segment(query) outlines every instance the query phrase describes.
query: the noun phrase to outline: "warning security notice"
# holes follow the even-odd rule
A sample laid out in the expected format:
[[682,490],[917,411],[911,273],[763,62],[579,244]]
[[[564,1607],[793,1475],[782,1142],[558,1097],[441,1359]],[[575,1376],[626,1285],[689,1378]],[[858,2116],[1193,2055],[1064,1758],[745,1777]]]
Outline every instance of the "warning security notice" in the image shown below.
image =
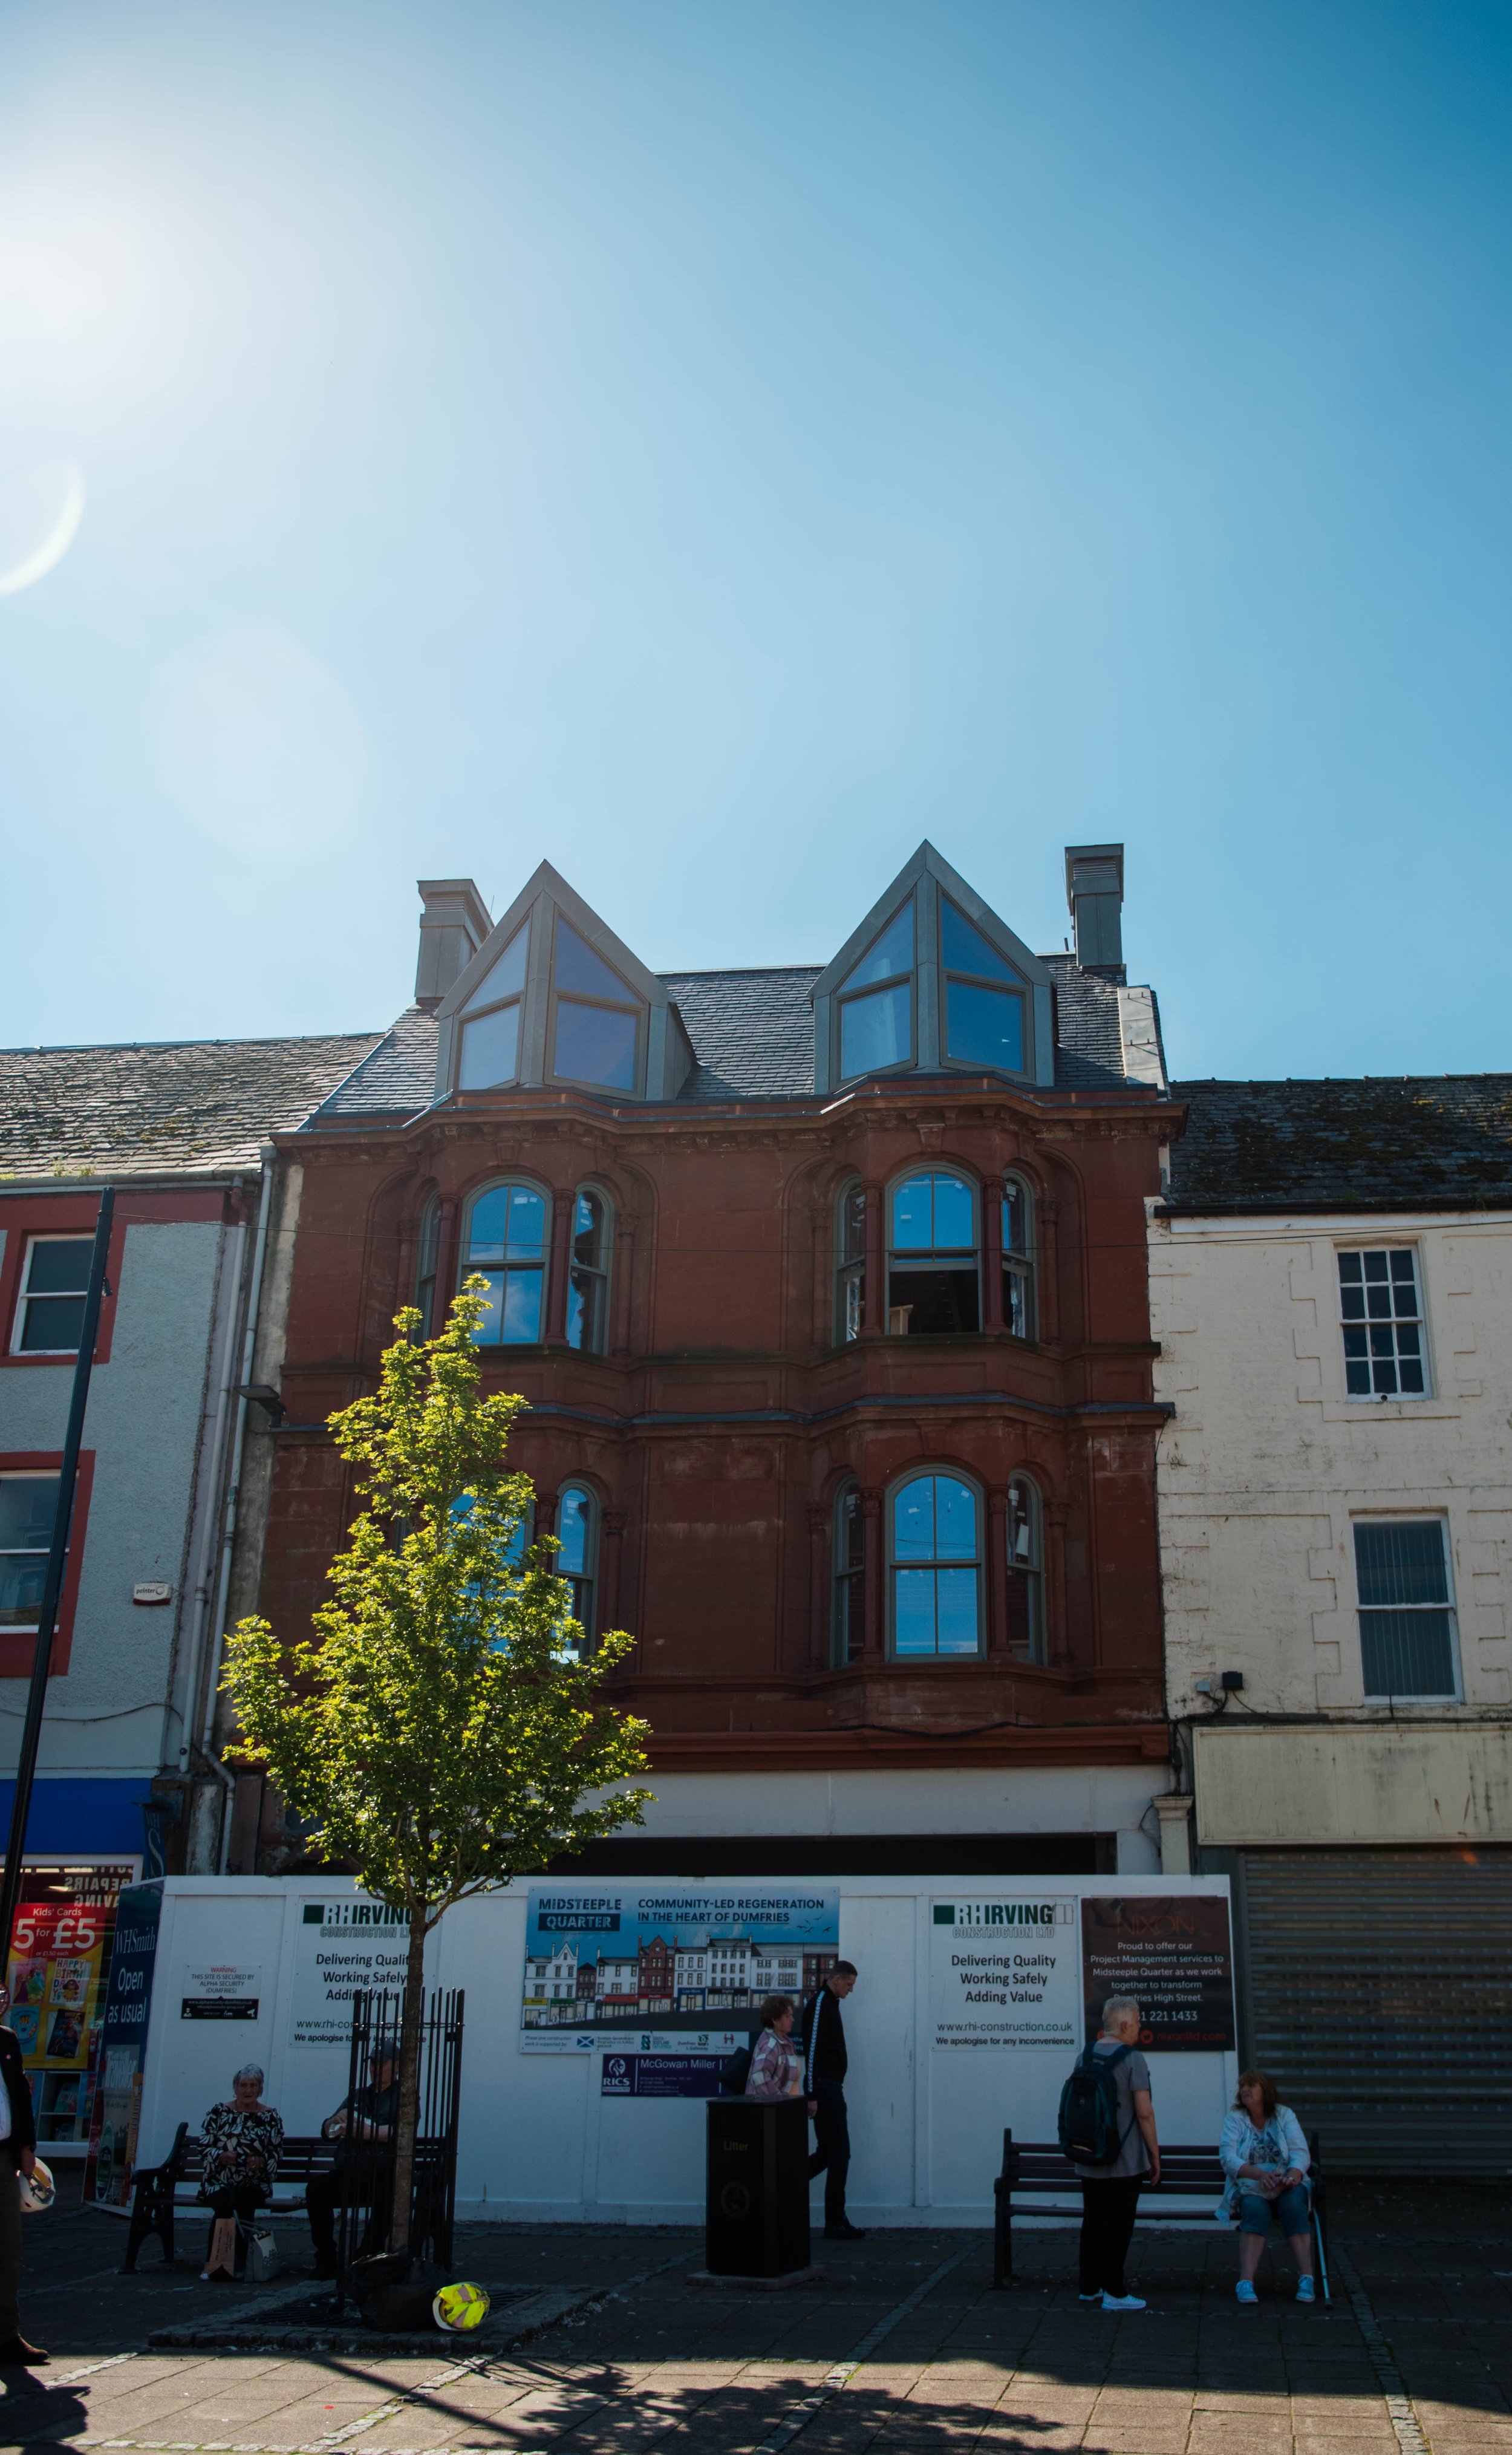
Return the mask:
[[1077,1899],[1027,1892],[992,1900],[931,1901],[931,2016],[934,2046],[938,2049],[1073,2048],[1079,2044],[1080,1974]]

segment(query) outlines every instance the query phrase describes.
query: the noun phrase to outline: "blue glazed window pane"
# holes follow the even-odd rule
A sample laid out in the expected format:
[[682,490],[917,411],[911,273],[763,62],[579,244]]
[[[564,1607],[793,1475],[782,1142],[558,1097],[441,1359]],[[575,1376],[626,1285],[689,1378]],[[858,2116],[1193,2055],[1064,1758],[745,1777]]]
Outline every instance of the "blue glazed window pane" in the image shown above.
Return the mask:
[[463,1010],[465,1014],[474,1014],[507,998],[517,996],[523,987],[528,956],[529,925],[528,921],[504,949],[469,998]]
[[536,1343],[540,1335],[542,1274],[538,1269],[508,1271],[504,1299],[502,1343]]
[[978,1649],[978,1573],[975,1568],[940,1570],[936,1574],[937,1650],[941,1655],[976,1654]]
[[636,1003],[634,990],[595,953],[565,919],[558,917],[556,928],[555,984],[558,990],[575,991],[585,996],[607,999],[624,1004]]
[[947,1052],[954,1059],[1011,1071],[1023,1071],[1023,1014],[1021,998],[1013,992],[997,990],[958,981],[949,981],[946,987]]
[[908,1179],[895,1187],[892,1199],[893,1221],[892,1244],[896,1250],[919,1251],[931,1249],[933,1241],[933,1178],[927,1174]]
[[504,1277],[502,1271],[491,1270],[482,1273],[488,1282],[485,1299],[485,1309],[474,1330],[474,1344],[483,1345],[498,1343],[501,1304]]
[[544,1198],[531,1187],[506,1185],[493,1187],[474,1203],[470,1217],[468,1257],[470,1264],[486,1264],[510,1260],[538,1261],[544,1252],[546,1209]]
[[530,1187],[516,1186],[510,1188],[509,1231],[509,1260],[533,1259],[541,1255],[544,1249],[546,1207],[544,1198]]
[[935,1175],[934,1180],[934,1222],[933,1246],[936,1250],[969,1249],[975,1246],[975,1211],[972,1188],[967,1183],[952,1176]]
[[632,1091],[635,1087],[637,1021],[635,1014],[579,1004],[563,996],[557,1000],[554,1071],[556,1076]]
[[580,1577],[587,1574],[587,1550],[591,1505],[588,1494],[580,1488],[569,1486],[562,1493],[559,1507],[557,1532],[561,1547],[556,1557],[557,1574]]
[[894,1652],[899,1657],[933,1655],[936,1650],[935,1599],[935,1571],[905,1569],[895,1572]]
[[935,1558],[935,1479],[924,1475],[900,1488],[894,1500],[894,1557],[899,1560],[926,1560]]
[[841,994],[877,983],[897,978],[912,971],[914,964],[914,905],[911,898],[841,984]]
[[941,899],[941,944],[946,970],[962,971],[991,979],[1018,984],[1022,977],[948,899]]
[[936,1557],[942,1559],[975,1559],[977,1554],[975,1496],[969,1488],[953,1477],[935,1477]]
[[843,1004],[840,1010],[841,1073],[843,1079],[907,1062],[911,1050],[911,988],[907,981]]
[[464,1089],[490,1087],[514,1081],[516,1069],[520,1007],[516,1004],[463,1024],[458,1085]]

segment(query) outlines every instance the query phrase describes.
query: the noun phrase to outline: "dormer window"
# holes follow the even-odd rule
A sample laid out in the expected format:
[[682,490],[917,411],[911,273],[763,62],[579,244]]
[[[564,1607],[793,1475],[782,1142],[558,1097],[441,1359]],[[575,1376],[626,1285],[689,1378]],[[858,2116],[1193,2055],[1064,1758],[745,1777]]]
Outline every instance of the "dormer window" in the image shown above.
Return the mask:
[[521,1004],[528,964],[530,929],[529,921],[516,933],[471,994],[462,1009],[458,1087],[465,1090],[486,1088],[512,1083],[517,1075]]
[[841,1079],[909,1064],[913,1056],[913,974],[915,963],[915,905],[910,898],[841,984],[838,992]]
[[814,984],[816,1092],[821,1093],[911,1067],[923,1074],[982,1069],[1031,1084],[1053,1084],[1055,1058],[1051,972],[926,842]]
[[945,1054],[949,1059],[1016,1073],[1023,1072],[1025,1044],[1024,999],[1027,983],[946,896],[940,898],[941,958],[945,985]]
[[649,971],[555,871],[544,862],[437,1003],[437,1101],[456,1092],[528,1090],[548,1085],[575,1085],[635,1100],[675,1100],[697,1060],[666,982]]
[[555,1077],[626,1090],[635,1089],[641,1004],[631,990],[562,915],[557,915],[554,950],[552,1072]]

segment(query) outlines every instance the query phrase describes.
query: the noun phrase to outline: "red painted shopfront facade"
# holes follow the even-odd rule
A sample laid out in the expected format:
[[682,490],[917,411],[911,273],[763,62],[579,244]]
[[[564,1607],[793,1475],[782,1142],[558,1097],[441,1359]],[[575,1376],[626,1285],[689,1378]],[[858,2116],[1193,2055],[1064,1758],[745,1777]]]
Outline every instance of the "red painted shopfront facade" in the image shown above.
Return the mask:
[[[491,1286],[486,1381],[530,1399],[511,1452],[538,1491],[538,1532],[558,1532],[589,1635],[623,1626],[636,1641],[615,1697],[650,1719],[656,1804],[647,1838],[610,1846],[603,1867],[712,1873],[836,1869],[983,1872],[1156,1864],[1149,1799],[1169,1788],[1161,1674],[1144,1208],[1179,1115],[1159,1084],[1108,1062],[1124,989],[1119,967],[1035,960],[936,856],[911,865],[826,972],[650,976],[548,870],[486,939],[482,918],[430,975],[433,996],[397,1025],[385,1053],[282,1148],[303,1167],[262,1606],[281,1630],[304,1626],[354,1505],[323,1419],[372,1385],[395,1310],[420,1296],[437,1310],[471,1267]],[[423,1106],[413,1087],[431,1063],[441,1069]],[[513,1065],[514,1080],[470,1087],[479,1072]],[[564,1062],[611,1080],[563,1080]]]

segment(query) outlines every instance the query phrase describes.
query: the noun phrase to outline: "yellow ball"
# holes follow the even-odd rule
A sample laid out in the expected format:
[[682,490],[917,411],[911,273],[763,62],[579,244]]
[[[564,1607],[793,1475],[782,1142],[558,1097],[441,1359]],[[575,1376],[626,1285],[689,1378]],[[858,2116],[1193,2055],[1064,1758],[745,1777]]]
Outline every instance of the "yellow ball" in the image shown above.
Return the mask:
[[490,2298],[487,2290],[477,2283],[462,2282],[446,2284],[437,2291],[433,2303],[433,2313],[438,2326],[449,2332],[465,2332],[476,2328],[486,2316],[490,2307]]

